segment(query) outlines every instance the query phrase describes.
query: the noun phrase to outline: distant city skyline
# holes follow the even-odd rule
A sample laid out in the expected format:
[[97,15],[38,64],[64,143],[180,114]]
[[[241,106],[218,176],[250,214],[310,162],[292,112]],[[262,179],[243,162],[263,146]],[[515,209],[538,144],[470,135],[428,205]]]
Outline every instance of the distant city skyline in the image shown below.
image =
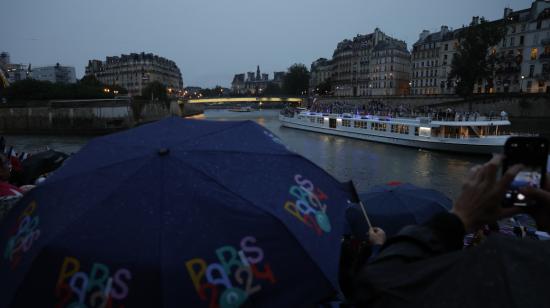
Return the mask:
[[482,1],[468,0],[459,1],[447,0],[397,0],[391,1],[353,0],[334,1],[328,0],[275,1],[259,0],[239,0],[228,2],[209,0],[166,0],[156,1],[138,0],[98,1],[70,0],[43,1],[21,0],[2,3],[2,11],[7,12],[0,22],[1,51],[10,52],[12,63],[32,63],[33,67],[61,64],[75,67],[78,79],[83,76],[85,67],[90,59],[103,60],[107,57],[136,52],[154,53],[176,62],[181,71],[185,86],[211,87],[218,85],[229,87],[234,74],[255,70],[258,64],[265,73],[285,70],[294,63],[302,63],[309,67],[311,62],[321,57],[330,58],[338,42],[344,39],[371,32],[377,27],[389,35],[406,41],[409,50],[422,30],[438,31],[443,24],[455,29],[469,23],[472,16],[483,16],[490,20],[501,18],[505,7],[517,10],[530,7],[532,1],[486,0]]

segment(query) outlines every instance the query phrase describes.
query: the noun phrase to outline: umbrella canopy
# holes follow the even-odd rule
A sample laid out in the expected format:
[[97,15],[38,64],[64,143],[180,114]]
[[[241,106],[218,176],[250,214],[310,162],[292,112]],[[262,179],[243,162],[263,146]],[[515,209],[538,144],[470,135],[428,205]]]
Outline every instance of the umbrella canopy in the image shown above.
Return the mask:
[[550,273],[548,262],[550,258],[550,242],[513,238],[500,235],[489,236],[485,243],[479,246],[442,255],[416,262],[394,263],[382,265],[372,264],[366,267],[366,275],[369,279],[369,284],[380,293],[372,296],[371,307],[446,307],[450,308],[475,307],[499,308],[516,307],[550,307],[550,295],[548,291],[548,284]]
[[[417,224],[421,224],[427,221],[435,214],[444,211],[449,211],[452,206],[452,201],[442,193],[432,189],[427,189],[418,187],[411,184],[403,184],[395,182],[384,185],[374,186],[369,192],[360,195],[372,224],[381,228],[385,231],[388,236],[394,235],[407,225]],[[358,225],[356,228],[361,229],[361,225],[368,231],[365,220],[358,209],[354,215],[355,219],[350,219],[350,223]]]
[[66,306],[91,307],[129,306],[158,307],[188,306],[234,307],[243,304],[262,307],[307,306],[333,294],[337,290],[338,262],[348,196],[333,177],[306,159],[288,150],[275,135],[253,122],[218,122],[170,118],[120,133],[94,139],[42,184],[32,191],[14,208],[0,228],[0,245],[4,252],[0,261],[0,307]]

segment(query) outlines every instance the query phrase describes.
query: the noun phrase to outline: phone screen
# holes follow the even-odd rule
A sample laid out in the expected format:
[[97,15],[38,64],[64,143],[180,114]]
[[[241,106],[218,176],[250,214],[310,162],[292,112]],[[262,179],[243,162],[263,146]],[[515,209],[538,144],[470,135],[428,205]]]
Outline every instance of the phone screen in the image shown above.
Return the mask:
[[516,176],[505,194],[505,206],[528,206],[534,204],[533,200],[528,200],[528,198],[520,192],[520,188],[525,187],[541,188],[544,184],[548,157],[548,142],[545,138],[531,137],[512,137],[507,142],[505,146],[505,153],[504,172],[510,167],[516,164],[522,164],[524,167]]

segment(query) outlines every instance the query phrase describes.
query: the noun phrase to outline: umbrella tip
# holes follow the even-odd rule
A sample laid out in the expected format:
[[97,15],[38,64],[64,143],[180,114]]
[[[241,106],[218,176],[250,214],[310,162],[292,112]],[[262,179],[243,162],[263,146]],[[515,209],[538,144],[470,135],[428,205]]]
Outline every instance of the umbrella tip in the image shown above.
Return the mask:
[[164,156],[168,154],[169,154],[170,150],[167,148],[161,148],[160,150],[159,148],[158,155],[160,156]]

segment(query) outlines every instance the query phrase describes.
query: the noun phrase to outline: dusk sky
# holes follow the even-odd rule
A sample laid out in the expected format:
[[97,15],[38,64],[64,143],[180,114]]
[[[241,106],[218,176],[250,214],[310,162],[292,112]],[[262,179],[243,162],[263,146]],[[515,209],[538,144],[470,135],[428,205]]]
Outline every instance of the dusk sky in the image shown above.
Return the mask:
[[502,18],[504,6],[516,10],[530,7],[532,1],[528,0],[327,0],[96,0],[6,0],[1,4],[2,16],[0,23],[0,50],[9,52],[13,63],[30,63],[34,66],[52,65],[58,62],[64,65],[75,66],[78,78],[82,77],[88,60],[134,52],[151,52],[175,61],[182,72],[185,86],[229,86],[234,74],[255,71],[257,65],[272,78],[272,72],[284,70],[294,63],[303,63],[308,66],[319,57],[330,58],[337,43],[343,39],[372,32],[376,26],[387,34],[406,41],[410,47],[424,28],[436,32],[443,23],[454,29],[469,23],[473,15],[484,16],[490,20]]

